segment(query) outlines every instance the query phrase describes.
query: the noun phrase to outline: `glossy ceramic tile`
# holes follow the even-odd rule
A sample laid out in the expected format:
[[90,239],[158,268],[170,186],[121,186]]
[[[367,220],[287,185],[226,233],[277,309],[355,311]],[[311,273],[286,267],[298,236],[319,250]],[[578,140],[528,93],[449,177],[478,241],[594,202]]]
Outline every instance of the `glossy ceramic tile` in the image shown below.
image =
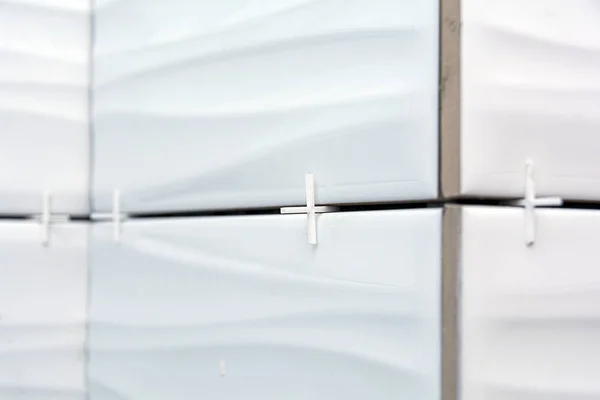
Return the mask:
[[247,399],[399,399],[439,400],[439,340],[441,211],[437,209],[326,214],[318,217],[319,245],[306,244],[305,216],[250,216],[131,221],[123,223],[120,242],[113,242],[113,225],[101,223],[93,226],[91,277],[90,373],[90,399],[233,399],[243,393]]
[[114,189],[121,192],[123,211],[170,211],[293,205],[304,203],[304,174],[313,172],[319,189],[318,203],[378,201],[433,198],[437,195],[438,0],[319,0],[210,1],[206,0],[98,0],[95,13],[94,98],[94,210],[108,212]]
[[0,229],[0,398],[10,400],[14,399],[33,400],[85,400],[84,348],[87,301],[87,226],[79,223],[56,224],[52,226],[49,246],[45,247],[41,244],[40,226],[32,221],[1,221]]
[[[448,162],[460,159],[459,178],[453,178],[449,195],[511,197],[523,196],[524,164],[528,158],[534,163],[538,192],[544,196],[559,196],[571,199],[600,200],[600,115],[597,108],[600,103],[600,3],[595,0],[575,0],[567,3],[560,0],[461,0],[462,20],[460,31],[452,28],[461,21],[445,26],[446,69],[451,83],[445,93],[452,99],[445,103],[447,118],[443,118],[443,135],[450,135],[460,143],[449,147]],[[459,31],[461,36],[460,91],[455,90],[458,77],[452,53],[459,49],[453,41]],[[460,134],[455,136],[456,120],[453,116],[453,101],[461,102]]]
[[90,6],[89,0],[0,0],[0,214],[27,214],[41,212],[43,192],[51,191],[53,199],[53,212],[83,214],[89,212],[89,112]]
[[461,319],[461,353],[462,379],[460,390],[462,400],[544,400],[600,399],[600,323],[600,275],[598,242],[600,238],[600,212],[596,210],[545,209],[536,211],[537,223],[537,238],[533,247],[525,247],[523,239],[523,211],[516,208],[468,207],[462,210],[461,268],[462,280]]

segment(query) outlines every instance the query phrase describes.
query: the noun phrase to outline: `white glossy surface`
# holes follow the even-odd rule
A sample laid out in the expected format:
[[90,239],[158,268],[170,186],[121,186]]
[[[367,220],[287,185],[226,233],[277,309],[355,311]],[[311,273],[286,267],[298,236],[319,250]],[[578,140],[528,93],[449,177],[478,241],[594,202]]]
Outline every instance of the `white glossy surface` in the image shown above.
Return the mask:
[[466,207],[463,212],[462,263],[462,388],[462,400],[585,400],[600,399],[600,272],[599,264],[600,212],[589,210],[565,210],[549,209],[537,210],[537,241],[531,249],[524,245],[523,210],[515,208]]
[[47,400],[85,400],[84,377],[84,350],[87,297],[87,226],[79,223],[53,224],[49,247],[42,247],[40,225],[27,221],[10,222],[2,221],[0,225],[0,399]]
[[40,212],[43,192],[49,189],[53,194],[53,212],[83,214],[89,212],[89,118],[88,111],[90,40],[90,0],[0,0],[0,214],[24,214]]
[[600,3],[596,0],[574,0],[566,2],[562,0],[462,0],[462,7],[462,163],[462,192],[467,195],[490,196],[522,196],[524,192],[524,164],[527,157],[534,161],[539,194],[560,196],[575,199],[600,199],[600,84]]
[[281,0],[169,0],[97,0],[95,19],[94,158],[94,210],[108,212],[113,189],[122,191],[123,211],[193,210],[267,206],[301,205],[304,201],[304,173],[315,174],[319,203],[432,198],[437,195],[437,174],[438,0]]
[[133,221],[124,222],[120,244],[113,242],[111,224],[94,224],[91,275],[90,400],[234,399],[242,395],[248,399],[400,399],[439,400],[440,343],[440,273],[441,211],[433,209],[329,214],[318,216],[319,243],[316,247],[306,244],[305,216],[252,216]]

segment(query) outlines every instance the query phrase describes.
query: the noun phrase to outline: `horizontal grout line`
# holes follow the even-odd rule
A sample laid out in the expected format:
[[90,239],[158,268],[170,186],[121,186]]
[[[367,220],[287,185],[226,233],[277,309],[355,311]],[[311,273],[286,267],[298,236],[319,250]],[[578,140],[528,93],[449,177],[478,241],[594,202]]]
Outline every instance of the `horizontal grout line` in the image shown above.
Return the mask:
[[139,219],[162,218],[202,217],[221,216],[259,215],[267,215],[280,214],[280,208],[268,207],[263,208],[236,209],[224,210],[209,210],[187,211],[159,212],[128,213],[127,218],[129,219]]
[[[166,218],[195,217],[222,216],[260,215],[281,215],[281,207],[270,207],[268,208],[259,208],[203,211],[194,211],[150,213],[134,213],[128,214],[127,219],[133,219]],[[442,201],[430,201],[428,202],[413,202],[391,203],[353,204],[327,204],[327,206],[333,206],[339,209],[335,212],[372,211],[383,210],[410,209],[437,207],[443,207]]]
[[371,211],[386,210],[401,210],[412,209],[435,208],[441,208],[444,204],[443,200],[427,200],[429,201],[405,202],[374,203],[360,204],[349,204],[335,205],[339,208],[339,212]]
[[[523,199],[521,198],[494,198],[460,197],[458,198],[448,198],[441,201],[445,205],[481,206],[500,207],[508,207],[513,206],[508,203]],[[552,209],[579,209],[600,210],[600,201],[589,201],[563,200],[563,204],[560,206],[553,206]],[[536,206],[536,208],[548,208],[543,206]],[[547,196],[539,196],[543,198]]]
[[[335,212],[386,211],[432,208],[441,208],[447,205],[501,207],[512,207],[509,202],[517,200],[513,198],[473,198],[452,198],[422,201],[413,201],[370,203],[340,204],[325,204],[339,209]],[[144,212],[127,214],[127,219],[157,219],[180,218],[209,217],[243,216],[248,215],[281,215],[281,207],[265,207],[259,208],[220,210],[205,210],[162,212]],[[565,200],[562,206],[551,208],[556,209],[567,209],[600,210],[600,202],[584,201],[573,201]],[[0,214],[0,222],[4,220],[9,221],[32,220],[33,216],[29,214]],[[69,215],[69,220],[75,222],[101,222],[88,213],[87,215]],[[102,213],[105,217],[103,221],[110,220],[111,213]],[[535,208],[545,208],[539,206]]]
[[469,205],[478,206],[505,207],[510,206],[509,202],[514,201],[519,199],[515,198],[487,198],[465,197],[456,197],[454,198],[448,198],[443,200],[443,204],[456,205],[463,205],[467,206]]
[[24,220],[33,218],[30,216],[32,215],[22,215],[18,214],[14,215],[15,214],[0,214],[0,220]]
[[[35,214],[4,214],[0,213],[0,221],[5,220],[9,221],[10,220],[39,220],[40,215],[39,213]],[[92,220],[91,215],[71,215],[60,213],[56,214],[52,214],[55,216],[58,215],[63,216],[70,221],[79,222],[91,222]]]
[[86,222],[91,222],[92,220],[91,215],[87,214],[88,215],[70,215],[69,218],[71,221]]
[[600,203],[598,203],[590,201],[586,202],[587,201],[571,201],[565,200],[562,207],[559,208],[576,209],[583,209],[596,210],[600,210]]

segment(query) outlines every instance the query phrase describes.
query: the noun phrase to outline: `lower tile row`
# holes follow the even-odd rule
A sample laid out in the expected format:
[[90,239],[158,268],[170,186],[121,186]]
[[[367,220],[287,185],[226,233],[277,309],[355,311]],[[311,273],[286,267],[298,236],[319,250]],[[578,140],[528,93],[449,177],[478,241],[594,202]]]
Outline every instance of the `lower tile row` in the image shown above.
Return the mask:
[[0,399],[91,400],[235,399],[242,393],[246,399],[364,399],[563,400],[600,398],[600,210],[536,209],[537,238],[534,246],[524,245],[524,210],[515,207],[452,207],[423,209],[332,213],[318,216],[318,246],[306,245],[305,215],[281,215],[132,220],[123,223],[119,242],[114,240],[112,223],[53,223],[49,247],[40,246],[40,227],[33,221],[0,222]]

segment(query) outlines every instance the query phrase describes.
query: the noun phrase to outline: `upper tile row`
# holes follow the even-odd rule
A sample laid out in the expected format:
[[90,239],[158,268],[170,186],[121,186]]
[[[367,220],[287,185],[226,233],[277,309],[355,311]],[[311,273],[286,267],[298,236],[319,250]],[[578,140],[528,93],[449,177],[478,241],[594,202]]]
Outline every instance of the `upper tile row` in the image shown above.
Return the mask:
[[[595,0],[573,0],[567,6],[560,0],[463,0],[443,1],[441,11],[437,0],[261,0],[194,1],[190,0],[97,0],[92,14],[87,0],[0,0],[0,213],[33,213],[41,211],[43,194],[50,192],[53,212],[79,214],[110,211],[115,190],[120,192],[122,212],[150,212],[241,208],[303,204],[305,200],[304,173],[315,174],[318,204],[432,199],[438,197],[439,125],[438,101],[442,103],[442,186],[446,196],[522,197],[524,190],[524,165],[527,159],[534,163],[538,194],[600,201],[600,131],[600,8]],[[439,22],[442,14],[442,70],[440,75]]]

